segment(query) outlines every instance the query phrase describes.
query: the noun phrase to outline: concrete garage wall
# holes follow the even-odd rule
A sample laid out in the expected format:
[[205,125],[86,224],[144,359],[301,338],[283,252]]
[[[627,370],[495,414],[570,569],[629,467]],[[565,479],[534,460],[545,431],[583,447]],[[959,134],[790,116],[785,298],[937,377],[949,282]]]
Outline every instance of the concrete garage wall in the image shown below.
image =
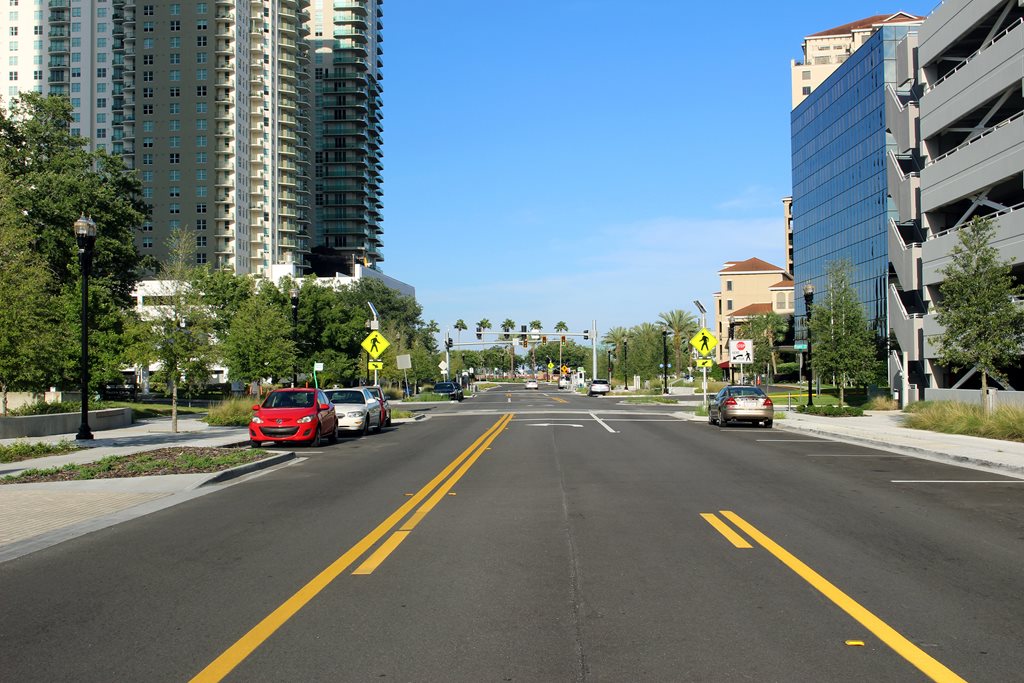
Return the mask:
[[[936,401],[954,401],[977,405],[981,405],[981,394],[980,389],[951,389],[925,388],[925,399]],[[1016,391],[1002,391],[990,388],[989,393],[994,408],[1002,405],[1024,407],[1024,392]]]
[[[76,434],[81,423],[81,413],[65,413],[61,414],[12,417],[0,417],[0,438],[13,438],[47,436],[62,434]],[[132,410],[128,408],[89,411],[89,425],[93,432],[129,426],[132,422]]]

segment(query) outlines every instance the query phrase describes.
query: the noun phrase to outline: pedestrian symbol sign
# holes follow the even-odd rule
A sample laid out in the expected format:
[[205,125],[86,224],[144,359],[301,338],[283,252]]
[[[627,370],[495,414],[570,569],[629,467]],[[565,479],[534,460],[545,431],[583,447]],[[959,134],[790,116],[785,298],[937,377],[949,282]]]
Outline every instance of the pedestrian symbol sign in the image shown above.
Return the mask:
[[709,356],[717,345],[718,341],[712,333],[707,328],[703,328],[690,340],[690,344],[703,356]]
[[361,346],[373,359],[378,359],[391,344],[378,331],[374,330],[362,341]]

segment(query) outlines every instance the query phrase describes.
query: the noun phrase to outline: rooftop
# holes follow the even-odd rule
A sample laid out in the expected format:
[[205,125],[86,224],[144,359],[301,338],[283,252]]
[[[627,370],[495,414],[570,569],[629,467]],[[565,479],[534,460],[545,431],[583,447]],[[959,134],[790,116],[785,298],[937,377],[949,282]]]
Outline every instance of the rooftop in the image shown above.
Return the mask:
[[807,36],[808,38],[843,35],[847,35],[857,31],[870,29],[889,24],[900,24],[921,22],[926,18],[900,11],[893,14],[881,14],[865,18]]

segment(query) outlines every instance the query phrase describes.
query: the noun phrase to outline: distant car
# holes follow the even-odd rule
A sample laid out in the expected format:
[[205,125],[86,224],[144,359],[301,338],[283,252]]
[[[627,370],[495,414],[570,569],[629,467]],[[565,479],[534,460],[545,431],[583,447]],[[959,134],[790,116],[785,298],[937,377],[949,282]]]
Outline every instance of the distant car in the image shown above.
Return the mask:
[[464,398],[464,394],[460,385],[454,382],[443,381],[445,382],[439,382],[434,385],[433,392],[434,393],[447,396],[449,400],[462,401]]
[[365,388],[376,394],[381,402],[384,417],[383,424],[386,427],[391,425],[392,419],[392,410],[387,396],[380,385],[374,385]]
[[365,392],[357,387],[352,389],[331,389],[324,392],[334,407],[338,420],[339,429],[357,432],[361,435],[367,435],[375,419],[379,419],[379,412],[372,412],[368,409]]
[[533,379],[528,379],[525,383],[525,389],[531,389],[538,390],[539,386],[538,381]]
[[559,389],[565,389],[570,387],[570,383],[568,379],[564,377],[560,377],[558,384]]
[[338,423],[336,411],[322,390],[310,388],[284,388],[271,391],[262,403],[253,406],[254,413],[250,419],[249,428],[250,441],[253,447],[259,447],[266,442],[301,442],[313,447],[318,447],[323,437],[336,444],[338,436]]
[[773,427],[774,409],[772,400],[758,387],[748,386],[730,385],[721,389],[711,402],[708,409],[708,423],[724,427],[733,421],[739,421],[750,422],[754,424],[762,423],[767,429]]
[[609,380],[605,379],[593,379],[588,386],[588,396],[603,395],[607,394],[610,390]]

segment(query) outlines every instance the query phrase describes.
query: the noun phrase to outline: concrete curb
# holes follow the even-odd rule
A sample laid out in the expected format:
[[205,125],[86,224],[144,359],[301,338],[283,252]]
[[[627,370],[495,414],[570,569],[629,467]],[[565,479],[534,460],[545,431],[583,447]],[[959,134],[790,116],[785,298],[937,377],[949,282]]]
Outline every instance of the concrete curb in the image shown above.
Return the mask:
[[273,455],[267,458],[237,466],[217,473],[213,473],[210,478],[197,485],[196,488],[223,482],[249,473],[263,469],[291,460],[295,458],[295,452],[288,452]]

